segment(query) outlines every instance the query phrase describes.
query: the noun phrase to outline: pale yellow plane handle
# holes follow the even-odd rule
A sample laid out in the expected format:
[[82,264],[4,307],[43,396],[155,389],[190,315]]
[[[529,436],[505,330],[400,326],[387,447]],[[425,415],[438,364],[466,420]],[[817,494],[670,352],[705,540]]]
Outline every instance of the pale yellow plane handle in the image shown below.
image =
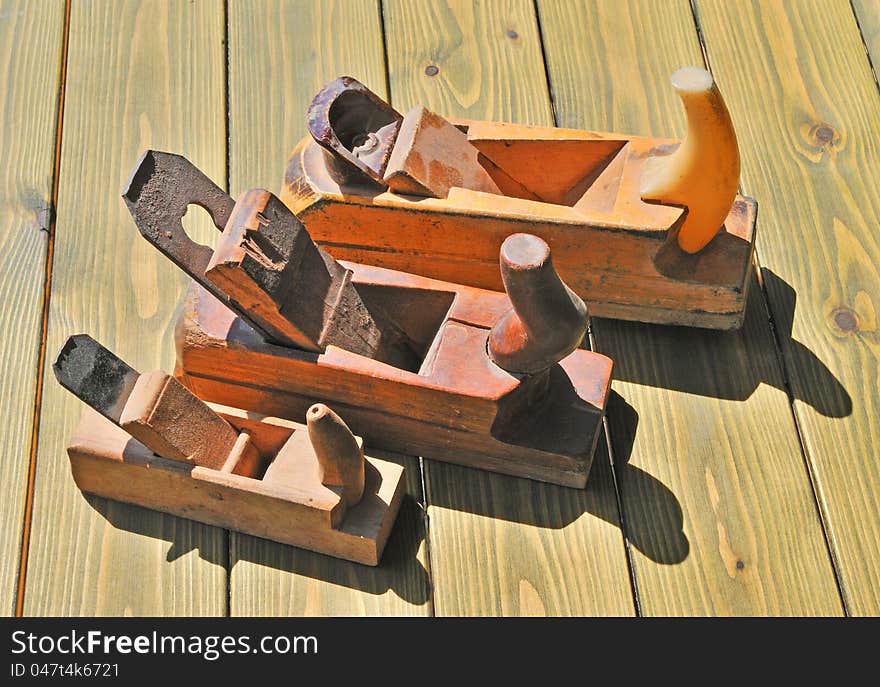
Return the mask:
[[711,74],[700,67],[683,67],[672,75],[671,81],[682,100],[687,116],[687,131],[681,146],[672,155],[651,157],[647,162],[640,183],[640,193],[643,200],[686,206],[689,210],[677,238],[680,248],[689,253],[696,253],[709,243],[721,228],[734,202],[739,183],[740,161],[736,136],[728,110]]

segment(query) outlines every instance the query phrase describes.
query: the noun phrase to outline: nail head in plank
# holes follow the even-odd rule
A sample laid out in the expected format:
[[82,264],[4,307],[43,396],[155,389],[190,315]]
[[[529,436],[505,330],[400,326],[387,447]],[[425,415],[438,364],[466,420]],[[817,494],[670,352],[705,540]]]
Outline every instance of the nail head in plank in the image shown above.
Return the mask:
[[[0,415],[5,419],[0,443],[0,522],[5,523],[0,533],[0,615],[12,615],[15,609],[28,478],[40,354],[47,250],[52,219],[52,185],[64,16],[63,2],[30,3],[25,0],[0,2],[0,93],[4,93],[0,113],[0,148],[3,152],[3,164],[0,168],[0,304],[0,331],[9,334],[0,341],[0,377],[2,384]],[[20,36],[40,36],[41,40],[20,40]]]

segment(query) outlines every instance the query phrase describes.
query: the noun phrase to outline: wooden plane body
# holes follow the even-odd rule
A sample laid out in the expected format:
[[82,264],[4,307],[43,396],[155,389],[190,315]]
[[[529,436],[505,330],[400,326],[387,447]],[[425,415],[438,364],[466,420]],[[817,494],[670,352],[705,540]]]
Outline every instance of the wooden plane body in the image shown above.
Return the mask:
[[419,197],[402,194],[365,182],[336,182],[329,153],[308,136],[297,145],[290,157],[280,197],[298,217],[314,240],[338,259],[354,261],[486,289],[502,290],[498,264],[499,247],[506,237],[519,231],[537,235],[549,243],[560,278],[586,301],[593,316],[724,329],[737,329],[743,322],[755,236],[756,202],[738,195],[721,231],[697,254],[684,253],[675,239],[687,211],[682,207],[642,201],[638,186],[647,157],[672,153],[680,144],[677,140],[607,134],[578,130],[461,120],[454,122],[479,152],[479,162],[503,194],[461,188],[452,180],[446,197]]
[[378,564],[404,495],[403,468],[395,463],[367,456],[365,466],[365,486],[362,500],[348,508],[338,490],[324,486],[315,471],[315,458],[305,425],[220,405],[208,404],[237,431],[248,434],[261,459],[257,461],[232,456],[220,470],[160,457],[111,421],[90,408],[86,410],[67,448],[76,485],[84,492],[134,504],[372,566]]
[[314,402],[324,402],[336,409],[355,433],[364,437],[370,445],[582,489],[585,484],[602,424],[612,367],[611,359],[580,348],[538,375],[511,374],[494,364],[487,353],[487,339],[492,326],[511,306],[507,295],[372,266],[343,262],[353,273],[353,279],[368,308],[395,322],[417,348],[418,367],[405,369],[333,346],[318,354],[270,343],[195,282],[188,291],[177,326],[177,377],[198,396],[207,400],[250,408],[265,414],[298,417]]

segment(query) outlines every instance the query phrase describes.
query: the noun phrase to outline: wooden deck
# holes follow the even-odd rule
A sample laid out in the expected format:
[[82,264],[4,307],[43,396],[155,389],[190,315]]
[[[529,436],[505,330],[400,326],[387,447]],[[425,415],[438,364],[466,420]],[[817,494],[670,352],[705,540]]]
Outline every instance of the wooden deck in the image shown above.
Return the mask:
[[[879,0],[536,0],[373,0],[138,2],[0,0],[0,332],[0,413],[6,424],[0,439],[0,613],[29,615],[873,615],[880,614],[880,218],[880,93],[871,62],[880,67]],[[64,338],[89,332],[139,369],[172,368],[174,309],[185,283],[182,273],[139,237],[119,194],[130,167],[146,147],[182,153],[235,195],[257,185],[278,191],[288,151],[304,132],[304,114],[312,94],[341,73],[353,75],[402,110],[420,102],[445,115],[654,135],[681,135],[685,120],[668,76],[683,64],[708,64],[724,92],[741,142],[743,191],[759,201],[756,281],[743,330],[732,334],[593,319],[591,345],[617,362],[608,425],[587,490],[580,492],[404,456],[410,491],[381,567],[372,569],[80,493],[73,482],[64,448],[82,405],[56,383],[49,365]],[[212,233],[205,214],[188,223],[204,239]]]

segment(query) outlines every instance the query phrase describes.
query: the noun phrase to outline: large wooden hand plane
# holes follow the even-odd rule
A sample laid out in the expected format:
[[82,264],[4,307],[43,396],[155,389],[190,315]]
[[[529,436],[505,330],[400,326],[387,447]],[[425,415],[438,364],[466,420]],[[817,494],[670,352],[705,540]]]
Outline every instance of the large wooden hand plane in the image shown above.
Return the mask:
[[[308,232],[284,204],[266,190],[249,190],[235,203],[184,158],[149,150],[138,163],[123,195],[142,234],[194,277],[177,328],[178,378],[201,398],[283,417],[298,417],[317,400],[337,408],[355,432],[380,447],[576,487],[585,485],[601,426],[613,363],[606,357],[578,348],[586,331],[587,313],[583,301],[559,279],[546,241],[529,234],[507,236],[494,261],[507,293],[497,293],[391,270],[336,260],[313,243]],[[190,241],[180,221],[190,202],[205,206],[222,232],[215,250]]]
[[363,455],[363,443],[332,410],[318,403],[307,410],[303,424],[203,402],[166,373],[158,371],[142,375],[87,335],[70,336],[52,367],[60,383],[90,406],[67,448],[75,481],[82,491],[127,502],[370,565],[378,565],[404,492],[402,466]]
[[342,76],[321,90],[308,111],[309,134],[292,150],[280,198],[294,211],[314,239],[336,257],[488,289],[502,288],[496,260],[501,243],[512,233],[531,232],[549,243],[560,275],[597,316],[725,329],[739,328],[743,321],[755,235],[756,202],[738,194],[739,152],[731,118],[712,76],[702,68],[684,67],[671,77],[685,107],[688,125],[684,141],[577,130],[446,119],[419,106],[402,115],[354,79]]

